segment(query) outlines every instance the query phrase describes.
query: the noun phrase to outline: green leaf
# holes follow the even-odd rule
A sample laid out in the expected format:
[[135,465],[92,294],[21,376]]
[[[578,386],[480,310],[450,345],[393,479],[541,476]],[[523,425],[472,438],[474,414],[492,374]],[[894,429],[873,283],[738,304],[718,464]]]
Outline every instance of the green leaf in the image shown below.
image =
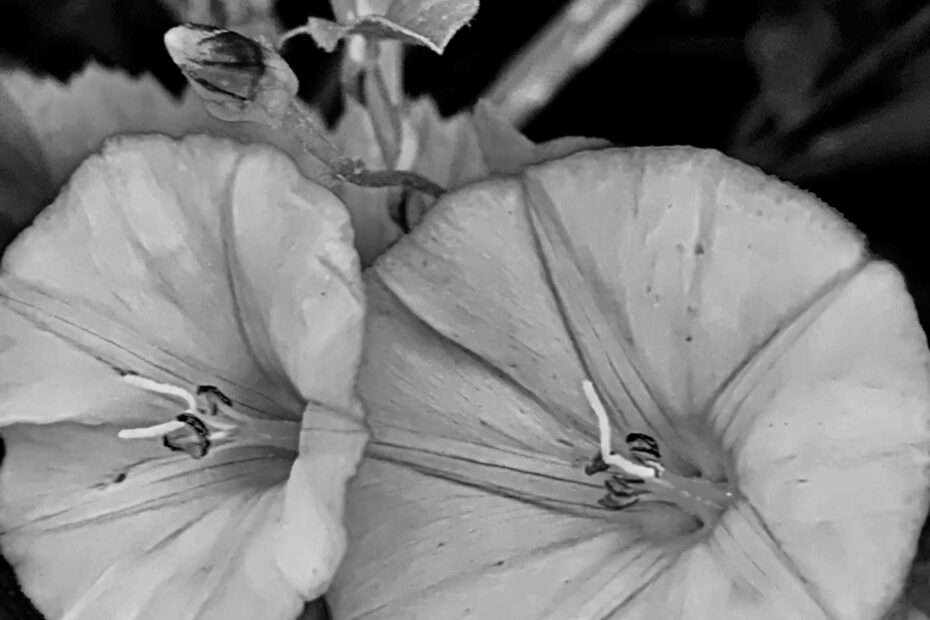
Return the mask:
[[346,34],[348,29],[344,26],[329,20],[312,17],[310,17],[304,27],[298,29],[293,32],[304,32],[312,37],[319,47],[328,52],[333,52],[339,43]]
[[385,13],[368,13],[352,19],[355,12],[342,5],[337,13],[339,20],[352,20],[347,23],[341,24],[318,18],[310,18],[305,26],[297,30],[311,35],[320,47],[331,52],[343,38],[353,35],[360,35],[370,39],[392,39],[426,47],[441,55],[454,34],[475,16],[479,7],[479,0],[396,0],[390,4]]
[[402,30],[408,32],[425,46],[441,54],[455,33],[475,16],[479,7],[479,0],[395,0],[384,17],[389,21],[394,23]]

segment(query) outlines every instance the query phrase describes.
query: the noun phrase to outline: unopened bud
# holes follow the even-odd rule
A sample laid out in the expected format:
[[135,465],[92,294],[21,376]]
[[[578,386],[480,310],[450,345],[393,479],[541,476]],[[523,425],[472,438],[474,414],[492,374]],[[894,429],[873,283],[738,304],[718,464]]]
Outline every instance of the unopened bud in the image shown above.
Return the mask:
[[194,24],[187,24],[170,29],[164,36],[165,46],[174,61],[189,80],[211,114],[225,121],[254,121],[278,127],[298,90],[298,81],[292,70],[276,51],[262,39],[256,40],[226,29]]

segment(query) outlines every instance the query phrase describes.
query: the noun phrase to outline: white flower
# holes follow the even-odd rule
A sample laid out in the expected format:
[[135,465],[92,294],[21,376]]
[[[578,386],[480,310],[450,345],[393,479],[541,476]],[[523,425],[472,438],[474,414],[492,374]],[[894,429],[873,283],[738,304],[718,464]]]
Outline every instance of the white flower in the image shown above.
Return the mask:
[[418,228],[387,252],[368,273],[369,319],[359,390],[369,414],[373,440],[348,495],[349,552],[328,596],[337,619],[439,618],[772,620],[881,619],[900,594],[927,509],[930,430],[930,353],[902,278],[892,266],[869,255],[858,233],[814,198],[714,153],[687,148],[592,151],[531,167],[521,174],[473,184],[439,199]]
[[289,158],[274,149],[201,136],[175,141],[162,136],[114,139],[79,168],[57,200],[7,250],[0,277],[0,425],[8,452],[0,472],[0,525],[2,550],[16,569],[25,592],[48,617],[75,620],[294,618],[307,600],[323,594],[344,551],[343,490],[367,439],[353,385],[360,352],[364,304],[347,211],[333,195],[303,178]]

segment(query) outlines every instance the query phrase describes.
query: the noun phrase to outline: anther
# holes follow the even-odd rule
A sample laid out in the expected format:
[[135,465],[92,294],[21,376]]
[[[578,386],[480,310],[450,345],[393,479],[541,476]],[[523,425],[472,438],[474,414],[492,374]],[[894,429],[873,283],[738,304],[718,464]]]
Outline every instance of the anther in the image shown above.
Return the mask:
[[197,459],[204,457],[208,453],[211,444],[209,431],[206,425],[196,416],[189,414],[181,414],[177,416],[177,421],[183,424],[186,432],[180,433],[174,433],[163,436],[162,442],[164,446],[173,451],[182,451]]
[[585,475],[591,476],[608,470],[609,467],[603,460],[599,451],[584,468]]
[[604,485],[608,492],[614,495],[622,497],[632,497],[643,493],[644,489],[636,489],[632,487],[628,481],[618,476],[612,476],[604,481]]
[[204,415],[215,416],[218,412],[218,405],[222,404],[228,407],[232,407],[232,401],[216,387],[211,385],[201,385],[197,387],[197,410]]
[[631,451],[635,453],[639,453],[653,458],[657,460],[661,458],[658,444],[655,439],[647,435],[640,433],[629,433],[626,438],[626,442]]
[[622,510],[631,507],[640,501],[637,497],[627,498],[619,498],[613,495],[606,495],[599,499],[598,500],[598,504],[607,509],[612,510]]

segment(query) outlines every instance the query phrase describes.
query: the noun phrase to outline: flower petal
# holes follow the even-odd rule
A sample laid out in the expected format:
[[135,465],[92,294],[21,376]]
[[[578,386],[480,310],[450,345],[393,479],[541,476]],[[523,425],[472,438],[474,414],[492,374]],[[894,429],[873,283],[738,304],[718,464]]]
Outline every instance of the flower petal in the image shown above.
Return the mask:
[[650,545],[648,536],[634,527],[623,527],[609,521],[566,515],[477,488],[465,486],[418,472],[415,468],[371,458],[363,463],[348,504],[349,530],[353,544],[328,596],[335,617],[383,619],[408,618],[574,618],[601,617],[589,606],[597,597],[624,600],[669,568],[678,550]]
[[812,197],[769,178],[758,171],[709,151],[677,148],[598,150],[535,168],[528,174],[546,193],[557,211],[573,252],[618,332],[633,340],[641,372],[658,391],[658,399],[676,416],[702,414],[731,372],[793,314],[803,307],[822,287],[861,265],[865,249],[858,234]]
[[[529,392],[511,383],[480,358],[450,341],[438,337],[432,329],[411,313],[381,281],[376,273],[369,272],[369,311],[366,341],[366,360],[361,371],[365,376],[361,397],[375,399],[379,404],[377,416],[370,421],[379,436],[394,430],[480,445],[492,445],[510,451],[526,451],[568,460],[592,456],[597,448],[597,442],[585,434],[574,432]],[[586,452],[571,446],[586,443],[588,448]]]
[[470,185],[439,200],[430,212],[428,219],[384,255],[373,269],[399,301],[432,329],[486,362],[532,394],[565,426],[586,430],[593,436],[596,425],[579,387],[586,377],[545,275],[543,264],[537,254],[519,183],[508,179]]
[[[163,137],[117,139],[79,170],[57,201],[8,249],[0,286],[6,305],[118,369],[164,381],[213,383],[245,406],[280,416],[295,416],[302,410],[301,394],[348,408],[352,392],[352,370],[358,362],[362,307],[358,284],[358,266],[347,246],[352,237],[345,210],[330,193],[303,180],[289,159],[273,150],[204,137],[175,142]],[[331,365],[312,365],[325,350]],[[340,313],[320,313],[322,300]]]
[[366,357],[361,372],[362,399],[378,405],[371,413],[372,432],[377,439],[368,447],[366,460],[350,491],[347,517],[352,545],[328,595],[336,617],[411,618],[508,615],[515,617],[579,617],[577,612],[609,600],[624,600],[672,564],[678,549],[650,547],[654,536],[693,528],[693,520],[672,509],[653,508],[637,515],[606,511],[596,504],[605,491],[599,482],[584,475],[583,465],[596,450],[596,442],[558,421],[538,400],[472,354],[441,337],[411,314],[371,272]]
[[[243,315],[241,321],[255,352],[268,347],[261,359],[278,358],[285,374],[291,377],[303,398],[348,408],[354,403],[354,377],[360,358],[364,304],[358,257],[352,246],[353,234],[345,208],[332,194],[317,186],[304,182],[294,166],[282,157],[272,158],[257,154],[240,159],[229,196],[233,205],[232,218],[224,223],[235,245],[228,256],[235,273],[236,302]],[[263,178],[276,180],[271,186],[254,182]],[[313,205],[313,217],[308,217],[307,204]]]
[[[208,467],[182,456],[167,456],[160,444],[142,445],[116,438],[117,427],[65,423],[49,425],[16,425],[2,429],[8,450],[0,476],[2,538],[3,553],[15,567],[25,592],[47,616],[78,619],[170,617],[174,618],[255,617],[246,615],[215,615],[231,603],[255,610],[262,609],[261,618],[293,618],[303,601],[282,575],[270,553],[278,533],[265,524],[276,522],[281,511],[282,485],[292,454],[282,451],[276,455],[261,447],[225,451],[212,458]],[[226,583],[240,588],[230,596]],[[244,580],[243,574],[256,577],[255,581]]]
[[930,359],[915,311],[899,273],[887,263],[872,262],[845,285],[829,306],[777,357],[770,357],[761,377],[741,394],[739,418],[727,428],[726,440],[735,443],[737,472],[742,490],[804,579],[818,590],[836,617],[877,617],[896,597],[908,571],[930,497],[930,422],[927,405],[930,393],[926,372]]

